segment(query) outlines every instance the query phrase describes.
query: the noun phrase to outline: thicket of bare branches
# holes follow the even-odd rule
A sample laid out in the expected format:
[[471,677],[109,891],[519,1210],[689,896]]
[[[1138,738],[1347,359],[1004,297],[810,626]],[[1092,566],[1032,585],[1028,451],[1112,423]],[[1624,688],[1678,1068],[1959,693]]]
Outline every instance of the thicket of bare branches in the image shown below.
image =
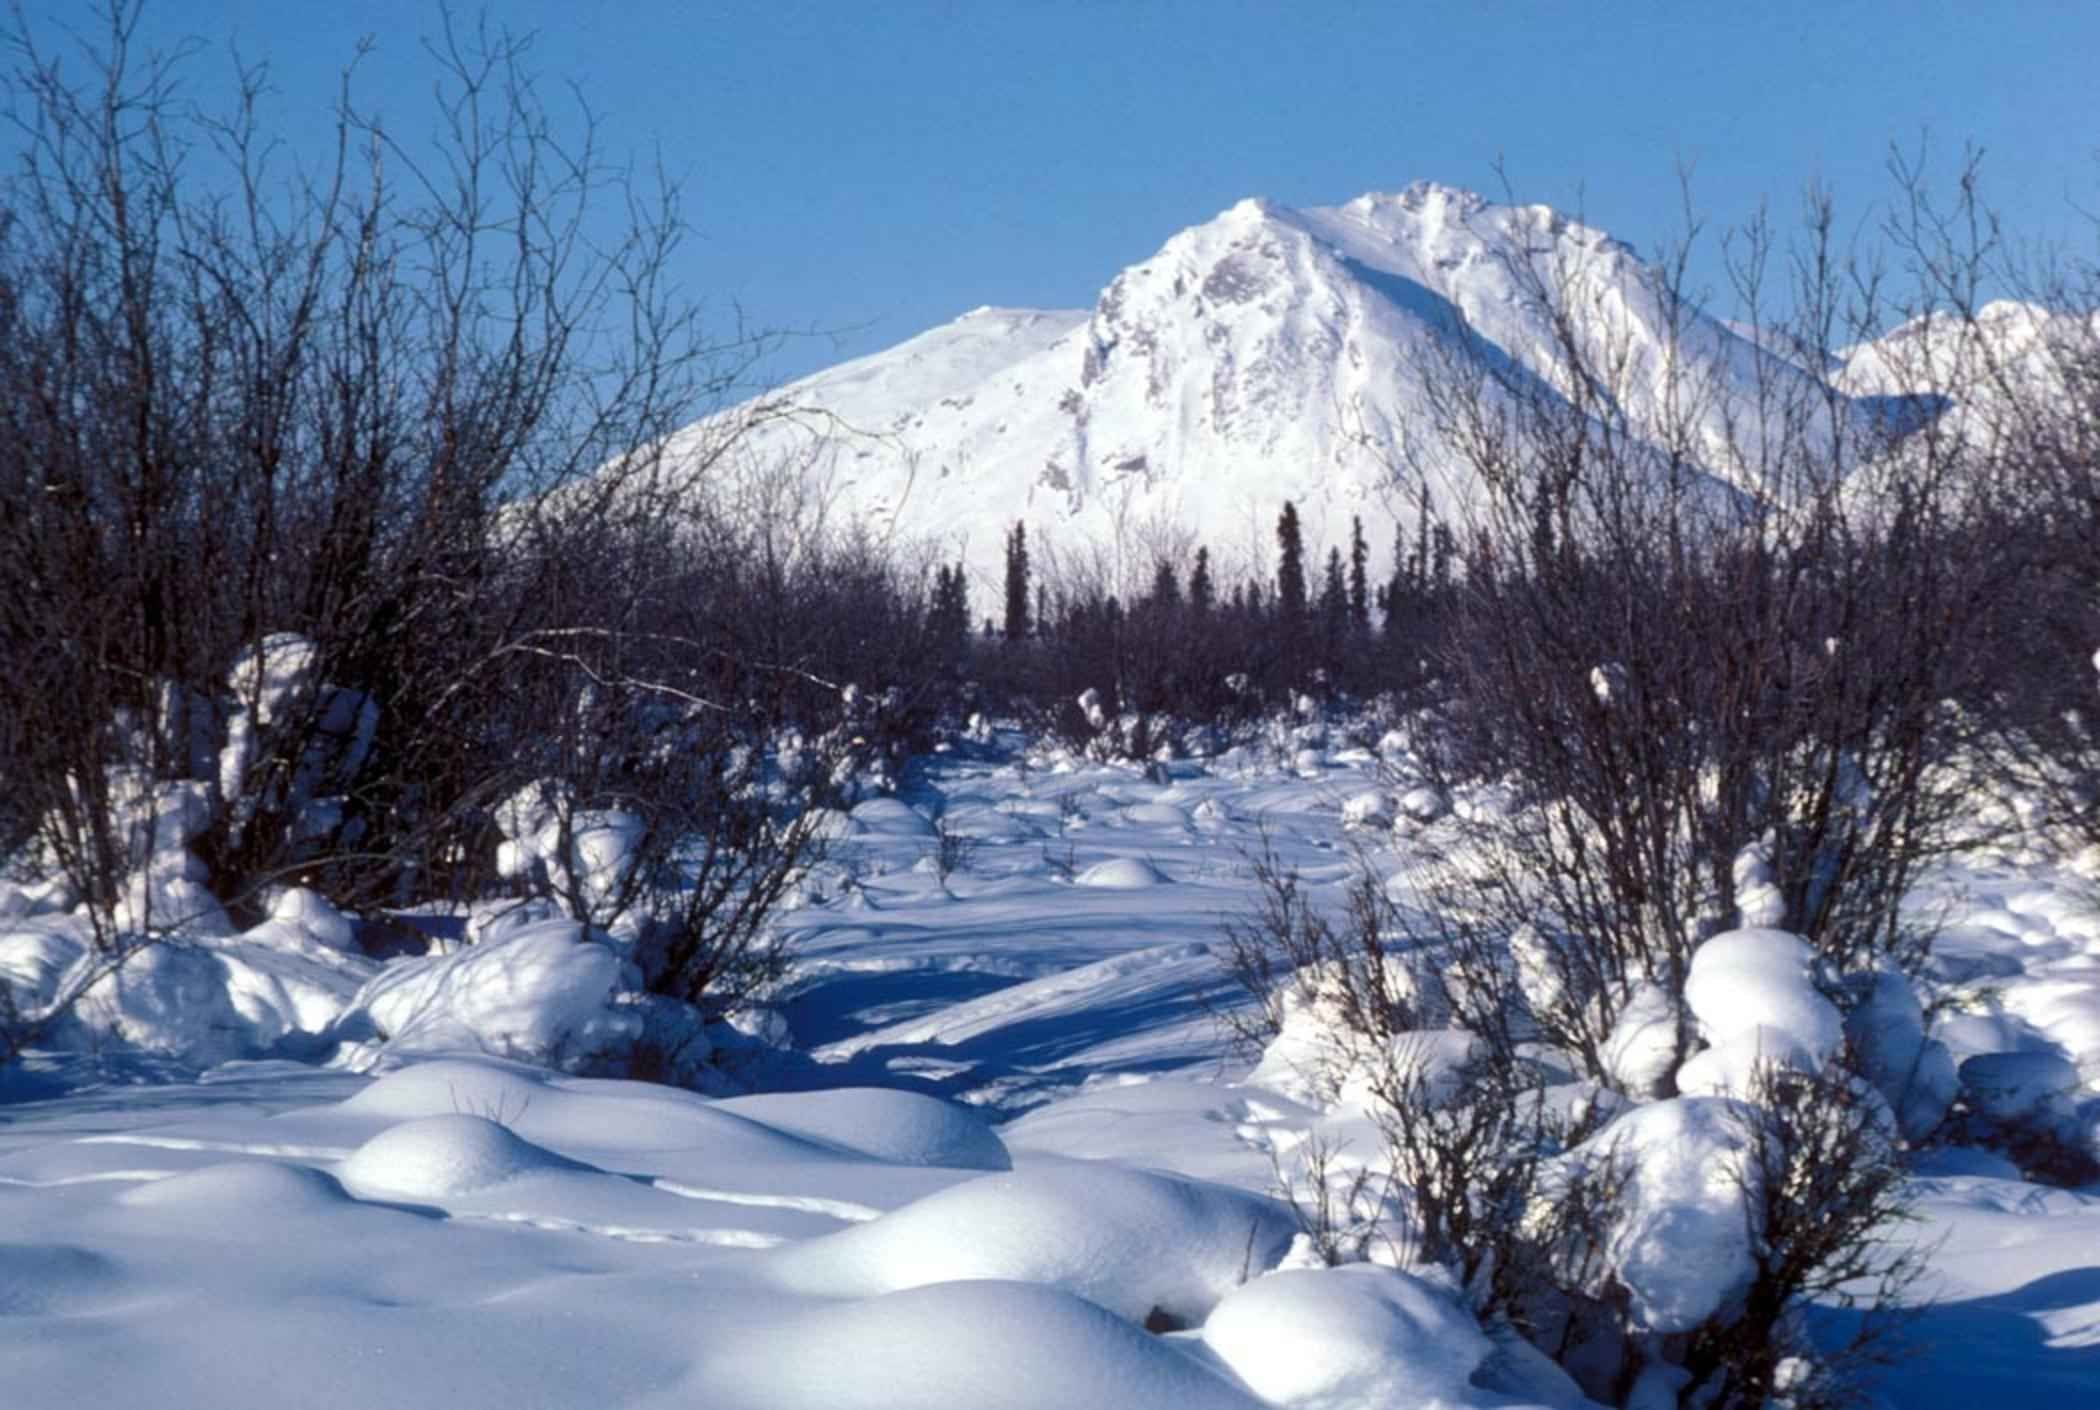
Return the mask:
[[[529,40],[446,14],[426,56],[437,77],[432,124],[390,125],[361,104],[352,59],[334,104],[334,143],[318,156],[279,149],[265,70],[238,66],[223,110],[184,96],[209,55],[143,51],[138,0],[110,0],[86,39],[56,45],[23,16],[7,35],[15,162],[0,206],[0,843],[0,849],[83,905],[105,967],[195,918],[152,910],[169,888],[141,882],[157,855],[186,843],[236,924],[256,917],[271,885],[300,880],[353,909],[480,896],[494,879],[498,805],[549,779],[565,809],[626,812],[641,828],[658,927],[651,984],[686,999],[717,988],[813,845],[789,806],[848,751],[899,747],[925,709],[926,593],[921,576],[803,501],[753,513],[752,487],[785,481],[739,460],[744,430],[784,409],[769,403],[671,440],[742,380],[763,339],[713,336],[669,272],[683,228],[675,185],[601,151],[591,117],[545,98]],[[160,835],[162,804],[210,812],[193,837]],[[556,896],[581,918],[604,922],[616,898]],[[791,779],[767,761],[784,734],[800,737]]]
[[[1227,932],[1226,964],[1252,997],[1240,1036],[1263,1042],[1310,1013],[1327,1027],[1331,1087],[1350,1085],[1384,1134],[1383,1179],[1422,1255],[1457,1271],[1483,1314],[1515,1325],[1605,1400],[1622,1399],[1644,1367],[1666,1364],[1680,1404],[1822,1406],[1858,1396],[1857,1365],[1885,1354],[1918,1261],[1889,1237],[1906,1212],[1897,1125],[1843,1053],[1814,1072],[1763,1066],[1733,1104],[1734,1165],[1756,1267],[1745,1295],[1695,1330],[1662,1339],[1637,1325],[1606,1256],[1631,1196],[1610,1158],[1614,1113],[1676,1095],[1675,1073],[1704,1043],[1684,996],[1693,953],[1721,929],[1763,924],[1807,939],[1827,996],[1843,1007],[1870,977],[1921,973],[1931,925],[1904,905],[1926,868],[1991,834],[1976,793],[2007,781],[2052,792],[2057,819],[2090,827],[2095,795],[2092,713],[2093,321],[2059,292],[2050,312],[1987,310],[1977,301],[1999,251],[1969,171],[1948,205],[1935,205],[1913,167],[1898,166],[1900,198],[1879,238],[1925,277],[1897,301],[1868,257],[1837,247],[1830,204],[1812,197],[1802,242],[1783,252],[1763,223],[1731,238],[1734,293],[1763,342],[1719,349],[1751,374],[1729,398],[1679,260],[1663,262],[1644,291],[1663,331],[1659,350],[1636,339],[1581,250],[1511,256],[1510,279],[1555,330],[1544,376],[1475,354],[1461,325],[1424,373],[1438,432],[1478,489],[1438,508],[1456,546],[1410,766],[1467,804],[1404,847],[1394,886],[1367,869],[1328,912],[1272,858],[1256,862],[1258,906]],[[1908,331],[1882,349],[1890,393],[1855,398],[1797,359],[1896,322]],[[1800,1320],[1810,1300],[1859,1306],[1860,1336],[1833,1352],[1811,1346]],[[1784,263],[1792,329],[1769,327],[1770,272]],[[2047,330],[2030,341],[2002,336],[2013,315]]]
[[[1449,702],[1441,764],[1449,781],[1507,785],[1506,805],[1473,813],[1449,865],[1422,873],[1427,909],[1453,917],[1456,961],[1517,1009],[1527,1005],[1504,958],[1519,935],[1535,950],[1557,1001],[1528,1006],[1543,1035],[1602,1083],[1626,1085],[1606,1054],[1613,1031],[1646,985],[1679,995],[1691,949],[1742,913],[1807,936],[1836,975],[1887,966],[1915,971],[1928,940],[1901,904],[1922,869],[1969,836],[1974,781],[1951,766],[1980,745],[2005,661],[1996,630],[2024,569],[1989,532],[2002,508],[2002,469],[1967,438],[1932,428],[1925,407],[1958,394],[1926,364],[1904,370],[1914,391],[1902,405],[1863,409],[1779,355],[1743,353],[1754,370],[1748,406],[1724,403],[1709,360],[1694,357],[1694,306],[1664,265],[1649,291],[1666,340],[1659,355],[1617,335],[1578,256],[1553,266],[1513,261],[1518,286],[1552,313],[1561,375],[1553,383],[1509,375],[1495,361],[1451,356],[1426,376],[1446,444],[1457,447],[1483,488],[1459,519],[1463,564],[1436,664]],[[1845,283],[1828,205],[1812,204],[1806,246],[1792,253],[1798,346],[1820,347],[1886,316],[1875,289]],[[1772,252],[1762,227],[1751,228],[1734,269],[1745,304],[1757,310]]]

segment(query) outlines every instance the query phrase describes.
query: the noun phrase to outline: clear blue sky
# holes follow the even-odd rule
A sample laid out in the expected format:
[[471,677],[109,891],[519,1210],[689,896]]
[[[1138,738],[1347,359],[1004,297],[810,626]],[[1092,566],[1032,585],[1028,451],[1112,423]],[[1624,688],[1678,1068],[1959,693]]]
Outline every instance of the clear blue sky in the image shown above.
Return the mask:
[[[539,70],[584,86],[612,146],[646,156],[656,145],[687,182],[695,238],[683,255],[682,282],[764,327],[838,331],[792,344],[770,367],[782,377],[890,344],[979,304],[1078,306],[1174,232],[1254,193],[1295,204],[1329,204],[1424,177],[1495,192],[1498,155],[1519,199],[1563,206],[1648,252],[1682,228],[1676,166],[1693,164],[1696,208],[1718,224],[1738,220],[1765,198],[1789,214],[1809,178],[1826,181],[1855,220],[1884,195],[1887,146],[1931,134],[1943,176],[1968,142],[1985,148],[1988,191],[2015,230],[2055,238],[2079,229],[2069,203],[2100,210],[2100,4],[2045,0],[1776,3],[1244,3],[1240,0],[764,0],[489,0],[493,21],[536,34]],[[362,34],[379,46],[360,74],[365,100],[392,115],[420,118],[431,71],[418,43],[437,26],[428,0],[150,0],[149,28],[157,40],[188,33],[271,61],[285,132],[323,132],[335,75]],[[31,13],[75,14],[79,0],[32,0]],[[223,67],[214,54],[195,80],[202,97]]]

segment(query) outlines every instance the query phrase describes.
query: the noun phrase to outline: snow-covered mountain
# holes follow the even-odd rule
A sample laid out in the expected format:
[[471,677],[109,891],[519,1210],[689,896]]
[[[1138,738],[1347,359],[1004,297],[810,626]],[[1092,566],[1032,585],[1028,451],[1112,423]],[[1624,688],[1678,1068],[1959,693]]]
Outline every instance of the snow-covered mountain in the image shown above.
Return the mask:
[[1938,414],[1943,430],[1985,450],[2016,452],[2033,430],[2036,414],[2089,402],[2096,366],[2100,366],[2100,313],[2065,312],[2032,302],[2001,300],[1984,304],[1969,318],[1945,313],[1914,317],[1872,340],[1843,349],[1831,382],[1851,397],[1898,404],[1909,420]]
[[1753,489],[1755,450],[1740,434],[1759,376],[1812,386],[1813,375],[1719,322],[1671,308],[1651,273],[1625,245],[1541,206],[1504,206],[1447,186],[1422,184],[1333,207],[1297,210],[1253,198],[1172,237],[1154,256],[1117,274],[1089,311],[978,309],[948,325],[781,389],[804,414],[758,425],[739,449],[760,464],[790,463],[817,480],[838,510],[961,553],[983,582],[995,577],[1005,531],[1018,519],[1065,553],[1098,544],[1112,569],[1143,576],[1161,542],[1204,543],[1226,565],[1264,559],[1281,502],[1295,500],[1316,545],[1346,543],[1351,516],[1362,515],[1376,555],[1391,542],[1395,520],[1410,523],[1417,483],[1448,505],[1471,488],[1432,433],[1423,380],[1433,366],[1493,366],[1519,380],[1565,391],[1570,383],[1540,290],[1556,290],[1591,361],[1614,368],[1611,392],[1635,425],[1662,420],[1666,399],[1715,481]]

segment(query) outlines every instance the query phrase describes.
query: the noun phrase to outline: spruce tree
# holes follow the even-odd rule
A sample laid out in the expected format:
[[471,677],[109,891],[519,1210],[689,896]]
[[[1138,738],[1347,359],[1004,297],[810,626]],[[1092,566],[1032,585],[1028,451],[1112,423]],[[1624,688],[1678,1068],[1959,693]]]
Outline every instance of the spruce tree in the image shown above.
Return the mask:
[[1017,521],[1007,540],[1005,566],[1004,636],[1008,642],[1019,642],[1029,634],[1030,618],[1029,562],[1024,524]]
[[1151,602],[1156,608],[1170,611],[1180,606],[1182,598],[1180,585],[1172,561],[1162,558],[1157,564],[1151,594]]
[[1189,584],[1189,600],[1191,608],[1198,617],[1208,616],[1215,603],[1215,588],[1210,571],[1207,547],[1198,547]]
[[970,627],[966,580],[963,568],[959,564],[951,568],[945,565],[937,567],[934,591],[929,613],[929,629],[942,655],[958,661],[966,651]]
[[1293,503],[1286,501],[1277,524],[1279,559],[1277,578],[1278,613],[1287,624],[1299,622],[1305,617],[1308,601],[1302,539],[1298,515]]
[[1358,634],[1368,634],[1370,621],[1368,580],[1367,575],[1368,549],[1360,516],[1352,517],[1352,534],[1348,586],[1349,614],[1352,626]]
[[1318,602],[1320,627],[1323,646],[1331,661],[1346,633],[1350,612],[1350,607],[1342,554],[1338,547],[1331,549],[1326,562],[1322,589]]

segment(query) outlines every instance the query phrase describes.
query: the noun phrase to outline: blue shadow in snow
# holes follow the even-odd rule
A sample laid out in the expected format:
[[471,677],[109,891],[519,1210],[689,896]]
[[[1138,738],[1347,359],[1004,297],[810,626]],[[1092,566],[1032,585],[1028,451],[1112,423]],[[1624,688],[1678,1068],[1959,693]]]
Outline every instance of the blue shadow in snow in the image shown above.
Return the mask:
[[[2061,1270],[2002,1294],[1928,1306],[1899,1330],[1898,1341],[1910,1352],[1896,1364],[1869,1373],[1864,1380],[1883,1403],[1905,1410],[1971,1410],[1980,1405],[2021,1406],[2100,1406],[2100,1266]],[[1809,1321],[1819,1343],[1841,1345],[1858,1324],[1858,1314],[1827,1308],[1812,1309]],[[2051,1344],[2036,1316],[2053,1312],[2075,1312],[2080,1329],[2063,1331],[2062,1341],[2083,1337],[2084,1345]]]

